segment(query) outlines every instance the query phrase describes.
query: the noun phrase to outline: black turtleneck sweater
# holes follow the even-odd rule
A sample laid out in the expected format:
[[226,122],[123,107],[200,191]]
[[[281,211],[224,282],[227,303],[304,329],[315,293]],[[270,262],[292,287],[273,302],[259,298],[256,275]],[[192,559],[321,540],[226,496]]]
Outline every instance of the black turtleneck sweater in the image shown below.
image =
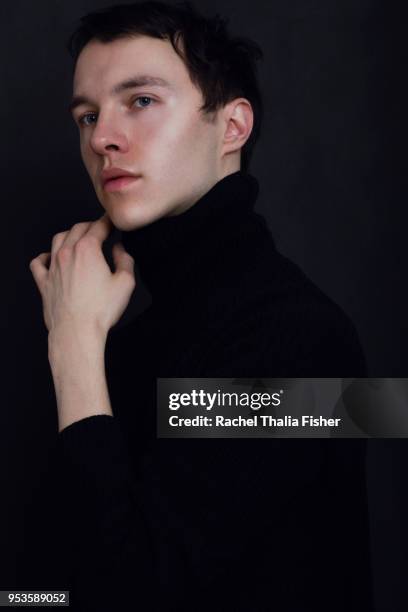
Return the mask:
[[101,415],[85,418],[67,427],[57,436],[58,479],[61,484],[61,519],[69,527],[68,551],[72,608],[76,610],[245,611],[272,610],[277,612],[371,610],[363,439],[158,439],[156,435],[156,378],[164,377],[364,377],[364,361],[355,330],[346,315],[303,275],[299,268],[277,252],[264,220],[252,210],[259,190],[256,179],[239,171],[222,179],[186,212],[121,235],[125,247],[133,256],[152,298],[150,307],[124,327],[110,330],[106,352],[106,372],[114,417]]

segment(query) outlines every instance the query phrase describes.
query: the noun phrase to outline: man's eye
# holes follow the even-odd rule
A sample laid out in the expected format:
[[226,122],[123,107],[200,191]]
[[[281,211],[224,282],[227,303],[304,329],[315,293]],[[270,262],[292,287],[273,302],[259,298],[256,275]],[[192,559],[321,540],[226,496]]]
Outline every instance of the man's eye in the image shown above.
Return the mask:
[[79,123],[82,125],[88,126],[91,125],[96,122],[96,113],[86,113],[86,114],[81,117],[80,116]]
[[139,96],[134,100],[134,104],[138,107],[140,108],[144,108],[150,105],[154,101],[151,97],[147,96]]

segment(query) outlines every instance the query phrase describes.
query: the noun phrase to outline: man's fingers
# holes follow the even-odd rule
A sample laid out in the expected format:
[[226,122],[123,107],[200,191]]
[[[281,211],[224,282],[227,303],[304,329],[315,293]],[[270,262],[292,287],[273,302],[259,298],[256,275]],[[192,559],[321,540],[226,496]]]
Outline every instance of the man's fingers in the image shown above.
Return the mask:
[[93,223],[92,220],[88,222],[84,222],[78,223],[73,226],[70,231],[66,233],[65,239],[61,242],[59,246],[74,246],[83,235],[86,234]]
[[51,251],[51,256],[52,262],[55,258],[55,256],[58,251],[65,240],[69,232],[67,231],[63,231],[65,232],[60,232],[54,235],[52,240]]
[[29,265],[31,271],[38,288],[42,292],[43,285],[48,275],[48,268],[46,267],[51,257],[51,253],[42,253],[32,260]]
[[107,239],[113,228],[112,222],[106,212],[99,219],[91,224],[90,229],[86,232],[87,235],[96,237],[100,243],[101,243]]
[[[92,221],[75,223],[70,230],[65,231],[55,234],[52,240],[51,253],[51,264],[54,265],[56,255],[63,246],[68,246],[72,247],[86,234],[87,234],[94,224],[99,223],[100,219],[96,222]],[[103,217],[107,216],[106,213]],[[108,218],[110,223],[110,219]],[[104,221],[105,225],[106,221]]]

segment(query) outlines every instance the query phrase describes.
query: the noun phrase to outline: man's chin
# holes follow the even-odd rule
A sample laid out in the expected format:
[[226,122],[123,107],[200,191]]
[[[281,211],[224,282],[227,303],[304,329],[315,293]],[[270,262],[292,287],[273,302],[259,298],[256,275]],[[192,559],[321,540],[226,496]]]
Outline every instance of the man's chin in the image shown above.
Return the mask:
[[153,216],[150,210],[145,211],[142,203],[135,204],[134,203],[126,205],[125,202],[108,205],[103,205],[115,228],[121,231],[131,231],[139,229],[150,224],[162,216],[160,215]]

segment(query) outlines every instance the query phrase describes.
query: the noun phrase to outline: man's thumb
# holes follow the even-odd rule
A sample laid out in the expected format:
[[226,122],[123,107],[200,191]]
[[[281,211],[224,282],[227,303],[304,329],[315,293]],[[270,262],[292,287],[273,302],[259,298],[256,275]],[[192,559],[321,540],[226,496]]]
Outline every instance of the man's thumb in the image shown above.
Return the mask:
[[114,264],[116,272],[123,271],[129,272],[133,274],[134,268],[134,260],[132,256],[126,251],[122,243],[118,241],[113,247],[112,251]]

